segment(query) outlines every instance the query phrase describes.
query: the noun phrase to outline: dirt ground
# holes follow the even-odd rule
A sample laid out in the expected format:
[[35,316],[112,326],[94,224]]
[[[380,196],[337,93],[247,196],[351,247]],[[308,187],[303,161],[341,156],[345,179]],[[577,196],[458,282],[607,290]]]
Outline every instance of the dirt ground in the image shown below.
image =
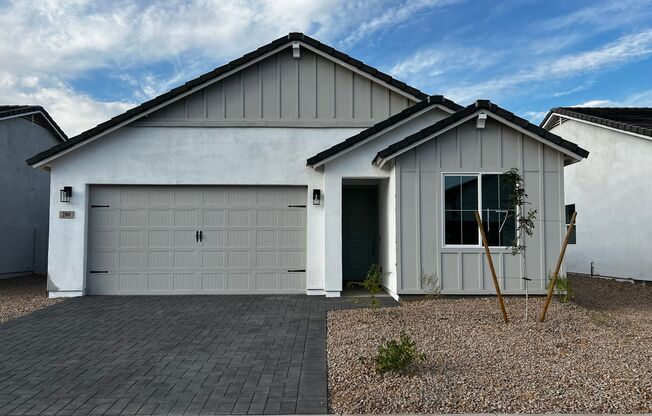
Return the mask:
[[10,320],[30,313],[34,311],[51,305],[61,301],[63,299],[48,299],[46,289],[46,281],[44,277],[24,277],[5,279],[0,279],[0,324]]
[[[506,303],[512,322],[503,324],[495,297],[436,298],[404,303],[397,308],[334,311],[329,313],[328,332],[329,406],[333,413],[482,413],[490,412],[557,413],[633,413],[652,412],[652,286],[572,275],[570,281],[576,297],[566,305],[556,301],[551,304],[546,322],[540,324],[536,319],[543,302],[543,297],[530,297],[528,321],[524,318],[525,300],[521,297],[506,297]],[[402,329],[407,332],[427,358],[402,374],[391,373],[377,374],[368,359],[376,354],[377,346],[389,338],[397,338]]]

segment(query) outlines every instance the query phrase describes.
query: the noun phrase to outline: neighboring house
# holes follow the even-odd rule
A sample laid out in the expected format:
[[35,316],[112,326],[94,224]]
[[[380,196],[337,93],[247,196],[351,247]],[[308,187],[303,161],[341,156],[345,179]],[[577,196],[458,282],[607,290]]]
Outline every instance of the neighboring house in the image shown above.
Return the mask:
[[[388,275],[383,283],[391,295],[424,293],[421,275],[438,274],[445,294],[494,294],[472,212],[479,208],[493,223],[490,233],[496,264],[505,293],[523,293],[521,260],[502,245],[516,232],[512,223],[499,232],[506,195],[500,193],[497,174],[516,166],[523,174],[532,202],[546,221],[529,242],[527,269],[534,281],[529,292],[542,292],[546,286],[541,277],[555,265],[563,235],[563,167],[586,157],[588,152],[484,100],[464,108],[440,96],[430,96],[301,33],[291,33],[35,156],[27,162],[34,167],[52,169],[52,196],[49,283],[50,296],[74,296],[86,294],[291,293],[338,296],[349,280],[363,280],[370,265],[377,262]],[[59,189],[72,186],[71,202],[59,202]],[[73,219],[59,219],[59,211],[74,211]]]
[[16,105],[0,105],[0,196],[0,278],[28,274],[45,274],[47,269],[49,201],[50,196],[49,187],[50,176],[47,171],[32,169],[25,165],[25,159],[66,140],[66,136],[44,109],[38,106]]
[[577,244],[569,246],[567,253],[567,270],[571,272],[652,281],[652,242],[650,238],[652,231],[652,215],[649,208],[652,203],[652,114],[652,108],[589,108],[570,107],[551,109],[540,126],[560,136],[591,149],[591,158],[580,164],[574,165],[565,171],[566,191],[566,204],[573,205],[578,214],[576,238]]

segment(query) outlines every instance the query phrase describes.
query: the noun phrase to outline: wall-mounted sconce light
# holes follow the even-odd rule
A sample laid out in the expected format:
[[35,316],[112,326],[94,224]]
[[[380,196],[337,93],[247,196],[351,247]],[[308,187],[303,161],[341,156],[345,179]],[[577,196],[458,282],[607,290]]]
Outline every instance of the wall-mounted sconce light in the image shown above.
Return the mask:
[[293,58],[295,59],[299,59],[300,57],[300,47],[299,43],[294,43],[292,44],[292,48]]
[[63,202],[69,202],[71,201],[72,191],[72,187],[70,186],[64,186],[60,191],[60,201]]
[[319,189],[313,189],[313,205],[320,205],[321,199],[321,193]]

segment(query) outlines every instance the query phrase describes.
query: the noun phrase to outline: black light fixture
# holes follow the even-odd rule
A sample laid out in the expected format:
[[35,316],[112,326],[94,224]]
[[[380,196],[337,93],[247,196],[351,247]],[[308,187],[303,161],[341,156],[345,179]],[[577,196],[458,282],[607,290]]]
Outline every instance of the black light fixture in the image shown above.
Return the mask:
[[321,193],[319,189],[313,189],[313,205],[320,205],[321,199]]
[[70,186],[64,186],[60,191],[60,201],[63,202],[69,202],[71,201],[72,191],[72,187]]

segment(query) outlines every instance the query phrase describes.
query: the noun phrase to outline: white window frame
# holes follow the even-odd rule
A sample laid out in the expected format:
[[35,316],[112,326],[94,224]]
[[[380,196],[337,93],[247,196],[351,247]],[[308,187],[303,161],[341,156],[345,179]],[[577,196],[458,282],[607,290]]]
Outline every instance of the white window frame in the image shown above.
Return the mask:
[[[479,227],[477,231],[478,235],[478,245],[466,244],[446,244],[445,235],[445,216],[446,212],[445,205],[445,176],[475,176],[478,180],[478,205],[477,209],[481,216],[482,214],[482,175],[504,175],[506,172],[498,172],[489,171],[485,172],[441,172],[441,179],[441,245],[445,249],[464,248],[471,248],[475,249],[479,248],[483,248],[482,238]],[[521,236],[518,228],[516,231],[516,236],[517,244],[520,244]],[[507,250],[510,246],[488,246],[491,248]],[[516,209],[516,215],[518,216],[521,208],[517,206]]]

